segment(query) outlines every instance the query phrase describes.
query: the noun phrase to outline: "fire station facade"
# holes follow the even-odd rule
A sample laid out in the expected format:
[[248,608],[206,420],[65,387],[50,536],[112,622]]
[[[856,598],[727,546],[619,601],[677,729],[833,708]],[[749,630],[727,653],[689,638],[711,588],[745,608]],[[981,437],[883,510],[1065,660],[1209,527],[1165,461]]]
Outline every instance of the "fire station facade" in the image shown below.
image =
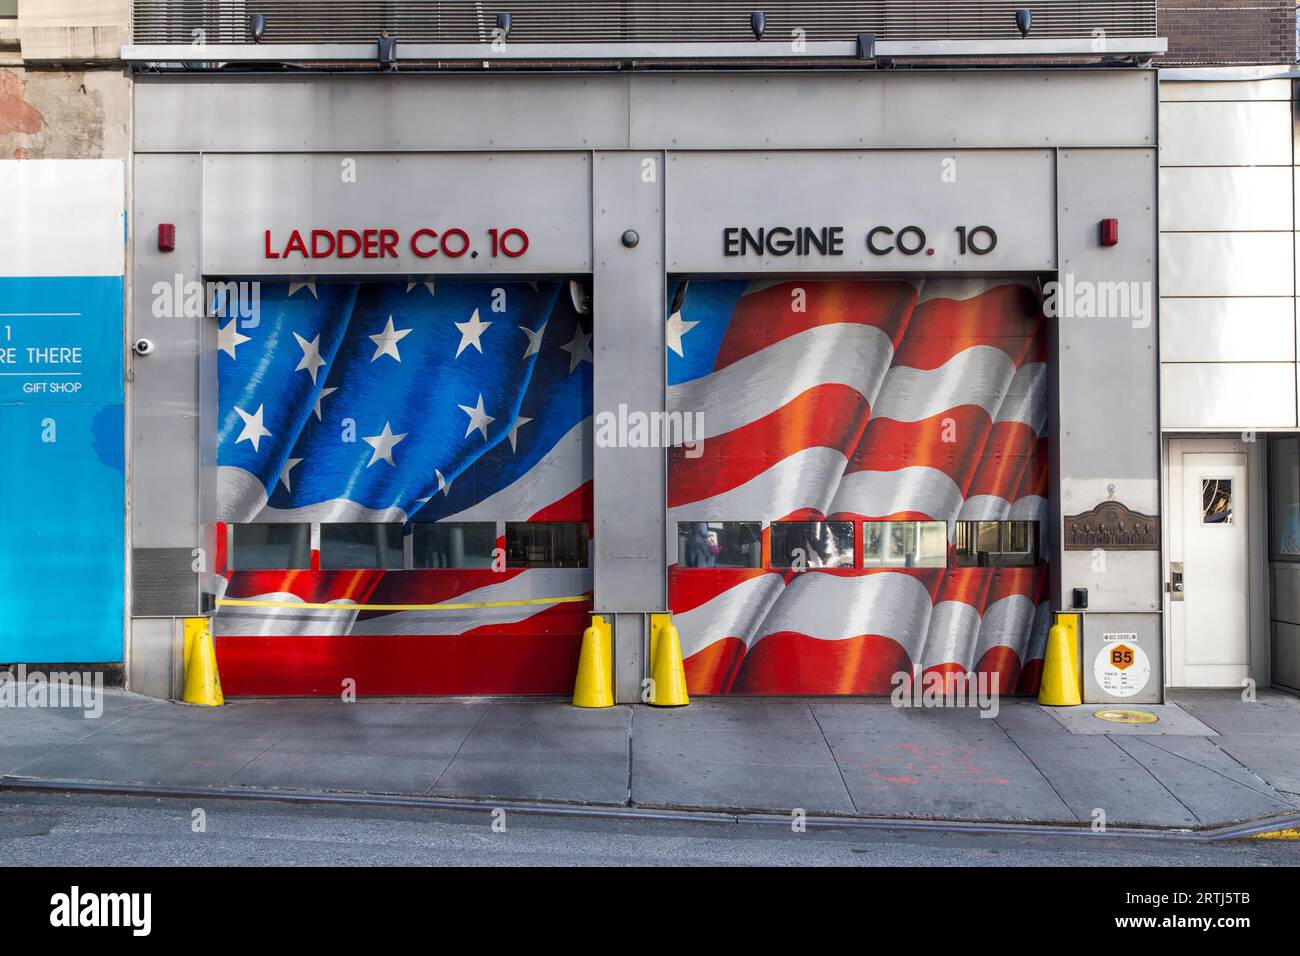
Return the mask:
[[[130,339],[136,343],[130,386],[131,585],[127,675],[138,691],[174,693],[180,618],[210,613],[227,694],[334,694],[350,678],[360,694],[560,694],[571,690],[581,633],[593,611],[613,621],[616,696],[640,700],[650,613],[671,612],[679,633],[694,694],[884,694],[898,672],[996,673],[1003,693],[1034,692],[1052,613],[1079,610],[1086,699],[1159,701],[1166,661],[1157,302],[1157,78],[1149,68],[1079,69],[311,76],[140,75],[135,85]],[[1231,473],[1207,473],[1207,520],[1241,528]],[[1132,667],[1092,666],[1117,642],[1136,652]],[[185,309],[187,283],[207,282],[202,309]]]

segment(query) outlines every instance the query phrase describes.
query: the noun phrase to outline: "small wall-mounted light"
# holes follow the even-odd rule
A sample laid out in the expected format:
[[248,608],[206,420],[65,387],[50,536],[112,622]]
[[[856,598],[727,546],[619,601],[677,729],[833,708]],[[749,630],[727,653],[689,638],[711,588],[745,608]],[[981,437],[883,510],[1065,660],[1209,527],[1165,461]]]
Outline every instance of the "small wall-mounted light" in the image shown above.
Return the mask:
[[163,223],[158,225],[157,242],[157,247],[160,252],[172,252],[175,248],[176,228],[174,224],[167,223]]
[[757,10],[751,13],[751,19],[750,23],[752,32],[757,40],[761,40],[765,31],[765,13],[761,10]]
[[623,246],[630,249],[636,246],[639,242],[639,234],[634,230],[629,229],[624,232],[621,237],[621,241]]
[[386,69],[391,70],[396,69],[396,38],[389,36],[385,33],[378,38],[377,45],[377,60]]
[[859,59],[867,60],[875,58],[875,33],[859,33],[857,36],[857,54]]
[[504,11],[498,13],[496,17],[496,26],[502,39],[508,37],[512,24],[512,18],[510,13]]
[[1032,13],[1029,8],[1025,7],[1017,10],[1015,17],[1016,26],[1023,38],[1027,37],[1030,32],[1032,25]]
[[266,16],[259,14],[254,14],[249,16],[249,31],[254,43],[260,43],[265,35],[266,21]]
[[1115,218],[1105,218],[1100,221],[1099,228],[1099,241],[1102,246],[1113,246],[1118,244],[1118,220]]

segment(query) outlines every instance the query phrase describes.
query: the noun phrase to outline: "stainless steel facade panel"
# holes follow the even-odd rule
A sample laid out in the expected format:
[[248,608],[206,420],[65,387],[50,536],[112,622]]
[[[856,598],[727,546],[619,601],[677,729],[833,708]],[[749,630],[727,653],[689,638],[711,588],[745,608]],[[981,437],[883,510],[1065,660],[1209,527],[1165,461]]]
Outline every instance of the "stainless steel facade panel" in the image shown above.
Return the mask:
[[[593,410],[617,415],[619,406],[649,413],[665,408],[664,335],[665,298],[664,263],[664,155],[656,153],[597,153],[593,158],[592,192],[594,350]],[[593,452],[596,527],[594,580],[597,611],[658,611],[666,609],[665,578],[665,461],[663,448],[603,447],[596,442]],[[623,234],[631,229],[639,239],[631,249],[623,244]],[[620,640],[616,653],[627,653]]]
[[[204,157],[204,223],[203,270],[206,275],[492,274],[580,273],[590,271],[590,225],[589,158],[585,153],[506,154],[447,154],[428,156],[221,155]],[[292,231],[299,230],[307,240],[310,229],[358,231],[383,227],[397,231],[394,255],[310,258],[284,250]],[[465,231],[471,251],[453,258],[442,252],[422,259],[415,250],[437,249],[436,236],[415,241],[418,230],[431,229],[440,234],[455,228]],[[516,257],[492,254],[488,230],[523,229],[529,240],[526,252]],[[282,258],[268,258],[268,247]]]
[[[1070,150],[1058,152],[1057,201],[1059,277],[1076,288],[1102,289],[1101,283],[1123,283],[1131,292],[1130,302],[1146,302],[1146,309],[1109,314],[1062,315],[1054,322],[1049,357],[1051,377],[1052,501],[1053,578],[1051,599],[1057,607],[1068,606],[1071,588],[1084,587],[1114,596],[1107,608],[1118,611],[1148,611],[1159,607],[1161,581],[1155,560],[1125,571],[1109,561],[1100,569],[1094,562],[1066,561],[1061,546],[1061,515],[1085,512],[1111,495],[1132,509],[1147,514],[1156,513],[1159,466],[1158,373],[1155,310],[1156,264],[1155,159],[1154,150]],[[1098,221],[1115,216],[1124,225],[1119,246],[1102,247],[1098,235]],[[1160,643],[1160,617],[1142,617],[1144,642]]]
[[[1291,100],[1291,80],[1285,79],[1204,81],[1184,82],[1163,79],[1166,73],[1162,71],[1160,85],[1160,99],[1162,103],[1170,102],[1254,101],[1269,100],[1287,102]],[[1269,72],[1277,73],[1282,72],[1282,67],[1269,68]],[[1222,76],[1232,71],[1217,70],[1212,72]]]
[[1022,70],[1005,72],[753,73],[515,76],[389,76],[181,78],[140,77],[135,84],[135,142],[137,151],[190,152],[524,150],[584,149],[1017,148],[1064,146],[1148,146],[1156,142],[1155,73],[1129,70],[1076,72]]
[[[132,476],[131,513],[132,544],[135,549],[201,547],[199,499],[199,352],[204,320],[193,308],[203,309],[202,292],[192,301],[193,285],[201,279],[200,258],[203,236],[200,202],[201,167],[198,156],[136,156],[134,163],[134,207],[131,219],[133,290],[128,342],[146,338],[157,345],[152,354],[141,356],[129,351]],[[156,227],[163,222],[176,225],[175,251],[159,252]]]
[[[1054,162],[1051,150],[993,151],[883,151],[722,153],[718,152],[675,152],[669,155],[667,185],[669,210],[694,210],[694,215],[670,216],[666,227],[669,272],[741,273],[772,269],[791,272],[929,272],[958,271],[1008,273],[1053,269]],[[740,233],[724,231],[804,227],[840,227],[843,240],[841,254],[809,252],[738,254]],[[958,228],[970,232],[981,226],[995,231],[996,243],[985,255],[961,250]],[[876,228],[884,229],[875,243],[880,255],[869,250],[865,237]],[[903,237],[898,234],[909,226],[924,231]],[[734,240],[729,250],[723,246],[728,236]]]
[[1291,103],[1271,101],[1236,102],[1171,102],[1161,104],[1160,113],[1161,166],[1202,166],[1291,165]]
[[1295,299],[1290,297],[1208,297],[1204,298],[1163,298],[1160,305],[1160,330],[1161,358],[1163,362],[1260,362],[1295,361],[1296,351]]
[[1279,166],[1224,167],[1193,167],[1162,167],[1160,174],[1160,228],[1165,231],[1290,231],[1293,223],[1292,198],[1293,170]]
[[1266,430],[1272,428],[1294,428],[1297,424],[1296,397],[1296,365],[1289,362],[1256,362],[1206,363],[1164,363],[1161,372],[1161,402],[1164,429],[1205,429]]
[[1294,296],[1294,251],[1293,234],[1288,232],[1189,232],[1185,233],[1165,233],[1160,236],[1161,282],[1160,292],[1164,296]]

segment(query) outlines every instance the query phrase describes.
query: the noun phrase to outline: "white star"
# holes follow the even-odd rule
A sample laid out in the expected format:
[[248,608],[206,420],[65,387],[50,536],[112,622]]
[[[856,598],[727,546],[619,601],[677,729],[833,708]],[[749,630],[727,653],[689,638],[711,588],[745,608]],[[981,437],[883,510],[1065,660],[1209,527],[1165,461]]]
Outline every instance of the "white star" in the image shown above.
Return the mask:
[[363,437],[363,441],[372,446],[374,450],[366,467],[368,468],[378,461],[382,460],[395,467],[392,455],[394,446],[404,440],[407,433],[395,435],[391,432],[389,424],[387,420],[382,431],[378,436]]
[[486,414],[482,397],[480,392],[475,408],[462,405],[457,405],[460,409],[468,414],[470,418],[464,437],[468,437],[476,429],[480,431],[484,440],[487,440],[487,426],[497,419]]
[[582,361],[592,362],[593,358],[590,346],[591,334],[583,331],[581,326],[576,326],[574,340],[560,347],[571,353],[571,360],[569,372],[573,372]]
[[237,319],[233,318],[224,328],[219,327],[218,338],[219,350],[226,352],[232,359],[236,358],[236,347],[245,342],[251,341],[251,338],[243,335],[237,329]]
[[480,340],[483,333],[492,323],[488,322],[482,322],[479,317],[479,309],[475,308],[468,322],[462,323],[454,323],[456,327],[461,333],[461,339],[456,354],[456,358],[470,345],[474,346],[482,355],[483,351]]
[[313,384],[316,384],[317,374],[320,368],[327,363],[320,357],[319,346],[320,334],[309,342],[297,333],[293,331],[293,335],[303,352],[303,356],[295,370],[307,370],[311,376]]
[[394,328],[392,315],[388,319],[384,330],[379,334],[369,336],[376,346],[376,350],[371,360],[373,362],[383,355],[388,354],[400,362],[401,358],[396,344],[413,330],[409,329],[398,330]]
[[449,496],[452,483],[451,481],[447,481],[440,471],[435,468],[435,474],[437,482],[437,491],[444,493],[444,496]]
[[667,347],[680,356],[684,357],[682,342],[682,336],[700,323],[696,321],[684,321],[679,311],[673,313],[667,321],[665,334]]
[[435,296],[435,283],[432,281],[428,281],[420,282],[412,281],[407,283],[406,292],[408,294],[418,285],[425,287],[431,296]]
[[338,390],[338,387],[325,387],[319,393],[315,401],[314,412],[319,422],[322,420],[321,402],[323,398],[327,397]]
[[259,404],[257,411],[251,415],[238,407],[234,409],[243,419],[244,427],[236,440],[236,444],[245,440],[251,441],[255,452],[259,451],[260,437],[269,437],[272,433],[263,426],[263,404]]
[[535,332],[524,326],[518,326],[529,339],[529,344],[522,357],[526,359],[530,356],[539,353],[547,322],[544,322],[540,328]]
[[290,282],[288,292],[286,298],[294,296],[296,292],[303,288],[307,288],[315,299],[319,300],[315,281],[308,281],[306,282]]
[[532,421],[533,419],[522,416],[517,416],[509,432],[508,436],[512,451],[516,451],[517,435],[519,427]]
[[280,481],[283,483],[286,490],[291,492],[290,473],[303,459],[299,458],[289,458],[286,462],[285,466],[280,475]]

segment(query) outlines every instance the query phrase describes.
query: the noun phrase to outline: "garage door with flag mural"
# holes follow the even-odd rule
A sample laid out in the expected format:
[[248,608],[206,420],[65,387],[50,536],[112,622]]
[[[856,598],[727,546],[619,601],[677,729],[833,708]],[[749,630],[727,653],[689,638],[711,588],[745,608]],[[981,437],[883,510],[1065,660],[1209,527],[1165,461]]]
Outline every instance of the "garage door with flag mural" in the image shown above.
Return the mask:
[[222,680],[227,694],[389,694],[566,693],[572,688],[580,640],[591,608],[588,545],[592,525],[590,436],[592,389],[591,323],[580,288],[570,282],[426,282],[386,283],[260,283],[249,310],[243,294],[218,303],[218,565],[226,584],[213,625]]
[[667,510],[679,544],[668,568],[670,604],[682,640],[691,694],[885,694],[900,675],[941,674],[950,687],[963,674],[996,673],[1000,692],[1036,692],[1047,631],[1047,373],[1042,313],[1035,288],[1017,281],[945,280],[915,281],[680,281],[672,284],[666,334],[669,410],[699,416],[704,441],[669,450]]

